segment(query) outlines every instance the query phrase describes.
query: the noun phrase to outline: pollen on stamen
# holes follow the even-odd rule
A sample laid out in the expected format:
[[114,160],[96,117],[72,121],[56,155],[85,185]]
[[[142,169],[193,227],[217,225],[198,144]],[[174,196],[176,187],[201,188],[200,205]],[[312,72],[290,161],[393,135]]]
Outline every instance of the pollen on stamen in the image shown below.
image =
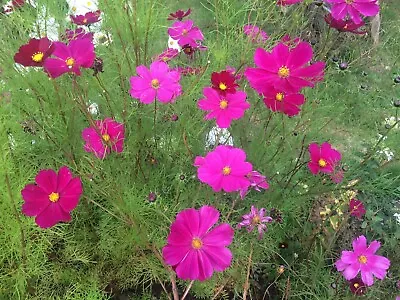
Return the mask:
[[194,238],[192,241],[192,247],[197,250],[201,248],[202,248],[203,243],[202,242],[200,238]]
[[223,83],[222,82],[219,84],[219,88],[223,91],[225,91],[227,88],[227,86]]
[[222,109],[226,109],[228,106],[228,102],[224,99],[220,101],[220,108]]
[[152,81],[151,79],[151,84],[154,89],[158,89],[159,87],[159,80],[157,79],[153,79]]
[[279,68],[278,73],[279,77],[284,78],[285,78],[289,77],[290,73],[290,70],[285,66],[283,66]]
[[363,255],[362,255],[358,257],[358,261],[362,264],[363,264],[367,263],[367,257]]
[[57,202],[59,199],[59,194],[54,192],[52,192],[49,196],[49,200],[52,202]]
[[254,225],[260,223],[260,217],[259,216],[255,216],[254,218],[253,216],[252,223]]
[[108,134],[104,134],[103,133],[102,138],[105,142],[108,142],[110,140],[110,136]]
[[327,163],[324,159],[319,159],[318,164],[320,167],[326,167]]
[[75,60],[72,58],[67,58],[65,62],[69,69],[71,69],[75,63]]
[[227,167],[224,167],[222,171],[223,175],[227,176],[228,175],[231,173],[231,168],[229,166],[225,166]]
[[282,101],[284,98],[284,94],[282,93],[277,93],[275,97],[276,100],[278,101]]

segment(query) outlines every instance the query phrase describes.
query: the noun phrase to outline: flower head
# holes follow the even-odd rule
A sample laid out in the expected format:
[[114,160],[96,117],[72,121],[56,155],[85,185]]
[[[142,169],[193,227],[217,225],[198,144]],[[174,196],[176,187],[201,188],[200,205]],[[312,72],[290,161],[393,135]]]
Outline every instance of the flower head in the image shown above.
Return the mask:
[[242,216],[242,220],[238,225],[238,230],[242,227],[246,227],[248,232],[254,231],[252,230],[256,227],[257,227],[259,235],[258,239],[261,239],[263,235],[264,232],[267,231],[267,227],[265,223],[270,223],[274,220],[269,216],[265,216],[266,214],[266,209],[262,207],[259,211],[255,206],[251,206],[251,212]]
[[14,56],[14,61],[26,67],[30,66],[39,67],[43,66],[46,59],[53,53],[54,49],[54,45],[49,39],[45,37],[46,38],[37,39],[33,38],[26,44],[20,47],[18,51]]
[[168,33],[171,38],[178,40],[178,45],[183,46],[187,44],[193,47],[197,47],[198,43],[196,42],[204,40],[204,36],[199,28],[194,26],[194,22],[191,20],[184,21],[176,21],[172,26],[168,28]]
[[87,38],[92,41],[93,41],[93,36],[95,35],[91,32],[86,32],[84,28],[77,28],[76,30],[72,30],[66,29],[65,34],[65,39],[67,39],[69,43],[70,41],[80,39]]
[[315,175],[320,172],[328,174],[332,174],[334,171],[336,166],[341,159],[341,153],[335,149],[331,147],[330,143],[324,142],[320,146],[315,143],[309,144],[309,151],[311,160],[308,164],[310,171]]
[[241,119],[244,115],[245,110],[250,109],[250,104],[246,100],[246,92],[239,91],[233,94],[227,93],[225,95],[221,95],[214,89],[210,87],[206,87],[203,91],[205,98],[198,101],[198,106],[201,110],[210,111],[205,117],[207,120],[215,118],[217,125],[221,128],[228,128],[233,120]]
[[98,159],[103,159],[112,151],[119,153],[123,152],[123,147],[125,135],[125,129],[123,124],[117,122],[110,118],[107,118],[103,120],[95,120],[96,128],[90,127],[84,129],[82,133],[82,137],[85,142],[84,149],[87,152],[92,152]]
[[254,25],[248,24],[250,25],[244,25],[243,28],[244,33],[248,36],[253,43],[260,43],[265,42],[268,38],[268,37],[267,33],[262,30],[258,27]]
[[48,228],[53,226],[60,222],[67,222],[71,221],[70,212],[78,205],[80,197],[82,194],[82,184],[79,177],[74,177],[70,170],[66,166],[62,166],[57,174],[54,170],[49,169],[40,171],[35,178],[35,183],[26,185],[21,192],[24,203],[22,206],[22,213],[28,216],[35,217],[35,221],[37,225],[42,228]]
[[186,16],[190,15],[191,11],[190,7],[186,12],[182,10],[177,10],[176,12],[172,13],[170,13],[168,18],[166,19],[169,20],[177,20],[182,21]]
[[51,78],[56,78],[62,75],[62,74],[71,72],[79,76],[81,73],[80,68],[91,68],[92,65],[96,56],[94,50],[94,46],[90,39],[86,38],[81,39],[73,40],[67,45],[63,43],[59,42],[54,42],[55,48],[53,55],[57,58],[50,58],[46,59],[44,66],[44,70],[48,73]]
[[355,295],[364,295],[366,292],[366,286],[360,278],[357,277],[349,281],[349,285],[351,292]]
[[304,104],[305,98],[303,94],[297,93],[288,93],[274,89],[275,88],[270,88],[264,92],[264,104],[272,111],[278,111],[283,113],[290,117],[297,115],[300,111],[300,105]]
[[93,12],[88,12],[83,15],[71,15],[70,17],[72,22],[77,25],[88,25],[96,23],[100,21],[101,10],[98,10]]
[[252,88],[256,90],[260,94],[265,92],[272,87],[278,90],[282,90],[289,93],[297,93],[304,87],[314,87],[315,83],[323,79],[325,63],[321,61],[308,65],[314,55],[311,46],[306,42],[301,42],[293,48],[281,42],[269,52],[261,48],[257,49],[254,56],[254,61],[258,68],[249,68],[245,71],[245,75],[249,81]]
[[349,204],[349,208],[350,214],[352,216],[358,217],[356,218],[360,219],[365,215],[366,211],[364,204],[359,200],[355,199],[351,199]]
[[333,18],[331,14],[327,14],[324,19],[325,19],[326,23],[328,23],[330,27],[334,28],[341,32],[350,32],[356,34],[364,34],[367,32],[365,31],[359,31],[360,27],[364,26],[365,24],[363,21],[358,24],[354,23],[354,21],[350,19],[346,20],[337,20]]
[[348,15],[352,21],[356,24],[362,23],[363,21],[361,16],[374,16],[378,14],[379,10],[379,5],[377,4],[377,0],[326,0],[327,2],[332,4],[331,13],[333,18],[337,20],[343,20]]
[[250,182],[250,186],[248,188],[240,190],[240,196],[243,200],[248,193],[250,188],[252,188],[258,192],[262,191],[259,189],[263,189],[265,190],[269,188],[269,185],[266,179],[266,177],[261,174],[257,171],[251,171],[251,172],[247,174],[247,178],[248,178]]
[[211,76],[212,88],[213,88],[221,94],[224,95],[227,93],[235,93],[238,86],[235,76],[230,72],[229,72],[225,70],[218,73],[219,72],[213,72]]
[[162,53],[156,57],[155,60],[165,62],[167,62],[171,60],[179,55],[179,51],[176,49],[169,48],[165,50]]
[[198,167],[198,177],[200,181],[211,186],[216,193],[222,190],[226,192],[233,192],[248,188],[251,183],[247,176],[252,170],[252,165],[246,161],[246,154],[242,149],[229,146],[220,145],[203,157],[198,156],[195,160],[194,166]]
[[217,222],[219,218],[219,214],[218,210],[210,206],[204,206],[197,210],[193,208],[186,209],[182,211],[176,216],[176,220],[172,223],[167,240],[167,244],[162,250],[163,257],[167,265],[173,266],[178,278],[185,280],[198,280],[203,281],[212,277],[214,271],[220,272],[225,270],[230,266],[232,259],[232,252],[226,247],[231,244],[234,234],[232,227],[226,223],[213,227]]
[[156,99],[161,102],[164,103],[174,102],[177,97],[181,94],[180,73],[177,71],[170,70],[167,63],[158,61],[155,61],[151,64],[149,69],[142,65],[137,67],[136,69],[138,76],[134,76],[130,78],[131,88],[130,93],[133,98],[139,99],[139,101],[145,104],[151,103]]
[[292,5],[298,3],[305,1],[303,0],[277,0],[277,5],[284,6]]
[[390,265],[390,261],[386,257],[375,255],[376,251],[380,248],[380,243],[377,241],[372,241],[368,247],[366,238],[363,235],[353,240],[353,251],[342,251],[341,257],[335,264],[338,271],[342,272],[346,280],[350,280],[356,277],[359,272],[361,272],[361,280],[368,286],[373,285],[374,281],[373,276],[374,276],[382,280],[386,275],[387,270]]

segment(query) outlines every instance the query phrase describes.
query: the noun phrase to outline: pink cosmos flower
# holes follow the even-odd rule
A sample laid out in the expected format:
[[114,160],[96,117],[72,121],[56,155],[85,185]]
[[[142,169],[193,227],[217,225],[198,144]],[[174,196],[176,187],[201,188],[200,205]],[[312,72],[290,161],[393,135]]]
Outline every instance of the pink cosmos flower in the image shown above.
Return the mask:
[[326,0],[327,2],[332,4],[331,13],[333,18],[337,20],[342,20],[348,15],[355,24],[359,24],[363,22],[361,16],[376,16],[379,12],[379,5],[377,4],[377,0]]
[[253,43],[260,43],[265,42],[268,38],[268,37],[267,33],[262,30],[258,27],[254,25],[248,24],[250,25],[244,25],[243,30],[246,35],[250,38]]
[[358,217],[356,218],[360,219],[365,215],[366,211],[364,204],[359,200],[357,199],[351,199],[349,204],[349,208],[350,214],[352,216]]
[[178,44],[181,46],[189,45],[195,49],[198,45],[197,41],[201,41],[204,40],[204,36],[199,28],[194,26],[194,22],[191,20],[187,20],[185,21],[176,21],[172,26],[168,28],[168,33],[173,39],[178,40]]
[[119,153],[123,151],[125,129],[123,124],[117,122],[110,118],[107,118],[103,120],[96,120],[96,128],[90,127],[84,129],[82,133],[82,137],[85,142],[84,149],[87,152],[93,152],[96,157],[100,159],[104,159],[112,151]]
[[47,58],[44,64],[44,70],[48,73],[50,77],[55,78],[60,76],[65,73],[72,72],[79,76],[81,73],[80,68],[90,68],[93,64],[94,60],[96,56],[94,50],[94,46],[90,39],[86,38],[81,39],[73,40],[67,45],[63,43],[59,42],[54,42],[55,49],[53,54],[57,58]]
[[70,212],[78,205],[80,197],[82,194],[82,184],[79,177],[74,178],[70,170],[66,166],[62,166],[57,174],[54,170],[49,169],[40,171],[35,178],[36,183],[26,185],[21,192],[24,203],[22,206],[22,213],[31,217],[36,216],[35,221],[38,226],[42,228],[48,228],[53,226],[60,222],[67,222],[71,221]]
[[374,281],[373,276],[383,280],[390,265],[390,261],[386,257],[375,255],[376,251],[380,248],[380,244],[378,241],[374,241],[367,247],[367,239],[363,235],[353,240],[353,251],[342,251],[341,257],[335,264],[338,271],[342,272],[346,280],[350,280],[356,277],[359,272],[361,272],[361,280],[368,286],[373,285]]
[[159,55],[155,58],[155,60],[165,62],[167,62],[171,60],[179,55],[179,51],[177,49],[167,48]]
[[261,193],[261,188],[265,190],[269,188],[269,185],[267,181],[266,182],[266,177],[261,174],[257,171],[251,171],[247,176],[250,182],[250,186],[248,188],[240,190],[240,196],[242,200],[243,200],[248,193],[250,188],[252,188],[257,191]]
[[331,14],[327,14],[324,18],[326,22],[327,23],[328,23],[330,27],[334,28],[341,32],[350,32],[356,34],[364,34],[368,31],[359,31],[360,27],[364,26],[366,24],[362,21],[361,23],[357,24],[352,20],[337,20],[333,18]]
[[242,216],[242,221],[238,224],[237,228],[239,229],[244,226],[245,227],[247,227],[247,232],[252,232],[255,227],[257,227],[259,235],[258,239],[262,239],[264,232],[267,231],[267,227],[265,223],[270,223],[274,220],[269,216],[265,216],[266,212],[266,208],[261,208],[259,211],[255,206],[251,206],[251,212]]
[[258,92],[263,93],[272,87],[278,90],[282,90],[289,93],[297,93],[304,87],[314,87],[315,83],[323,79],[325,63],[321,61],[308,65],[313,56],[312,47],[306,42],[301,42],[296,46],[292,48],[281,42],[269,52],[261,48],[257,49],[254,56],[254,61],[258,68],[249,68],[245,71],[245,75],[249,81],[252,88]]
[[305,98],[303,94],[297,93],[288,93],[274,89],[275,88],[271,88],[264,91],[264,104],[271,110],[275,112],[276,111],[282,112],[290,117],[297,115],[300,111],[300,105],[304,104]]
[[233,240],[234,232],[231,226],[226,223],[221,224],[213,228],[219,218],[219,214],[218,210],[210,206],[203,206],[198,210],[191,208],[181,211],[176,217],[170,228],[170,233],[167,239],[167,245],[162,249],[163,257],[166,263],[175,269],[178,278],[185,280],[198,280],[203,281],[212,277],[214,271],[219,272],[223,271],[231,265],[232,257],[231,251],[227,248]]
[[101,10],[98,10],[94,12],[88,12],[84,15],[75,15],[77,16],[70,15],[71,20],[74,24],[79,25],[88,25],[96,23],[100,21]]
[[341,153],[335,149],[331,147],[330,143],[324,142],[320,147],[317,143],[313,143],[309,145],[309,151],[311,160],[308,164],[310,171],[315,175],[320,172],[324,173],[329,174],[333,173],[336,166],[341,159]]
[[164,103],[174,102],[177,97],[181,94],[180,77],[180,73],[176,71],[170,70],[167,63],[158,61],[155,61],[151,64],[149,69],[142,65],[137,67],[136,69],[138,76],[134,76],[130,78],[131,88],[130,93],[133,98],[139,99],[139,101],[145,104],[151,103],[156,99],[161,102]]
[[204,99],[199,99],[198,106],[201,110],[210,111],[205,117],[206,121],[215,118],[217,125],[221,128],[228,128],[233,120],[237,120],[243,117],[245,110],[250,109],[250,104],[246,100],[247,94],[242,91],[238,91],[234,94],[226,93],[225,95],[221,95],[214,89],[210,87],[203,88]]
[[77,28],[76,30],[72,30],[66,29],[65,33],[65,37],[68,41],[69,42],[73,40],[87,38],[93,41],[93,36],[95,35],[91,32],[86,32],[84,28]]
[[298,3],[305,1],[303,0],[277,0],[277,5],[284,6],[292,5]]
[[222,190],[226,192],[233,192],[248,188],[251,183],[247,176],[252,170],[252,165],[246,161],[246,153],[241,149],[228,146],[220,145],[210,152],[204,157],[197,156],[194,163],[194,166],[198,167],[198,177],[200,181],[211,186],[216,193]]

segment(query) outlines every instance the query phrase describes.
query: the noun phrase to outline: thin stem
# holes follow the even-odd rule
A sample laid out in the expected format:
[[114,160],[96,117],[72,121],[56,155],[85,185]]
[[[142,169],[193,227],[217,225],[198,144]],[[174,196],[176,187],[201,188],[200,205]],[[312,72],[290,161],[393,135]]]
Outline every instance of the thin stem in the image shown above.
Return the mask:
[[245,300],[247,299],[247,295],[250,285],[249,283],[250,271],[252,263],[253,245],[252,243],[251,245],[250,254],[249,254],[247,270],[246,280],[244,286],[243,296],[243,300]]
[[182,297],[181,300],[184,300],[188,294],[191,288],[194,283],[194,280],[192,280],[189,284]]

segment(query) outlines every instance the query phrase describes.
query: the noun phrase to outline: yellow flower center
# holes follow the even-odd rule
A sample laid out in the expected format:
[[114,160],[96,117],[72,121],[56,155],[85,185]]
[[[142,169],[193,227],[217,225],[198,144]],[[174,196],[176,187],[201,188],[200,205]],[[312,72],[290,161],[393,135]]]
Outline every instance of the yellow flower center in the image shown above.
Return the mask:
[[71,69],[75,63],[75,60],[72,58],[68,58],[65,62],[69,69]]
[[35,62],[42,62],[44,55],[42,52],[36,52],[38,53],[34,53],[32,56],[32,60]]
[[85,25],[88,21],[85,17],[82,22],[83,22]]
[[359,286],[359,284],[358,283],[354,283],[353,287],[354,286],[356,288],[360,287]]
[[220,83],[219,86],[219,88],[223,91],[227,89],[227,85],[223,84],[225,83]]
[[224,99],[220,101],[220,108],[222,109],[226,109],[228,106],[228,102]]
[[77,9],[74,5],[72,8],[72,12],[73,10],[75,12]]
[[255,216],[254,218],[253,216],[252,223],[253,225],[261,223],[260,222],[260,217],[259,216]]
[[366,264],[367,262],[367,257],[363,255],[362,255],[358,257],[358,261],[362,264]]
[[277,93],[275,99],[278,101],[282,101],[284,98],[284,94],[282,93]]
[[231,173],[231,168],[229,166],[225,166],[227,167],[224,167],[222,171],[223,175],[227,176],[228,175]]
[[352,4],[354,0],[345,0],[346,4],[351,5]]
[[202,248],[203,243],[202,242],[200,238],[194,238],[192,241],[192,247],[197,250],[201,248]]
[[54,192],[52,192],[49,196],[49,200],[52,202],[57,202],[59,199],[59,194]]
[[319,159],[318,164],[320,167],[326,167],[327,163],[324,159]]
[[87,2],[87,6],[91,6],[92,3],[89,1]]
[[151,84],[154,89],[158,89],[160,84],[159,85],[159,80],[157,79],[153,79],[151,82]]
[[103,133],[102,138],[105,142],[108,142],[110,140],[110,136],[108,134],[104,134]]
[[290,73],[290,70],[285,66],[283,66],[279,68],[278,73],[279,77],[284,78],[285,78],[289,77]]
[[186,36],[184,35],[187,35],[188,31],[185,29],[183,29],[182,34],[182,35]]

